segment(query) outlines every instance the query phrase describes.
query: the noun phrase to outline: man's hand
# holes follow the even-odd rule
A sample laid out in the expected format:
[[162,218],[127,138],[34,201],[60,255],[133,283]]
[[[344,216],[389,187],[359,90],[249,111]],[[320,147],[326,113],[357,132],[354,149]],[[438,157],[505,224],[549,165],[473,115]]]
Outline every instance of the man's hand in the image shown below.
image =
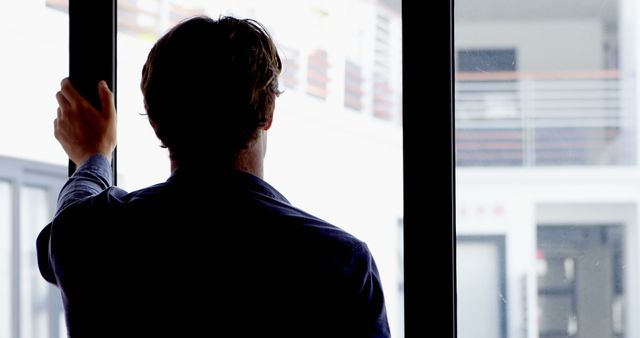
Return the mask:
[[57,117],[54,121],[54,134],[71,160],[78,166],[82,165],[90,156],[100,154],[105,156],[111,162],[112,153],[116,145],[116,111],[112,93],[108,88],[105,81],[100,81],[98,85],[99,94],[102,110],[97,110],[85,99],[75,89],[67,77],[61,81],[61,90],[56,93],[56,98],[58,102]]

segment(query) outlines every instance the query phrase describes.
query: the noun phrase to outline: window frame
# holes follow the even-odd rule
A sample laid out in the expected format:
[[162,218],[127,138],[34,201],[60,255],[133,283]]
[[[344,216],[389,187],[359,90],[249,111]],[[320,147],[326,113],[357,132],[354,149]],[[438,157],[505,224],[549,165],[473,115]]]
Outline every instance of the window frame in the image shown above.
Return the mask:
[[[117,38],[117,0],[95,0],[91,1],[75,0],[69,0],[69,77],[75,88],[91,103],[96,107],[100,107],[100,102],[97,90],[97,83],[104,79],[114,95],[114,100],[117,108],[116,72]],[[114,149],[112,157],[113,185],[117,185],[117,149]],[[69,177],[76,171],[76,165],[69,159],[68,171]]]
[[[456,337],[455,204],[454,115],[453,66],[454,51],[453,46],[453,0],[430,3],[426,13],[418,2],[402,1],[403,55],[403,123],[404,195],[404,272],[405,337],[428,337],[437,332],[440,337]],[[426,43],[429,51],[429,59],[423,52]]]

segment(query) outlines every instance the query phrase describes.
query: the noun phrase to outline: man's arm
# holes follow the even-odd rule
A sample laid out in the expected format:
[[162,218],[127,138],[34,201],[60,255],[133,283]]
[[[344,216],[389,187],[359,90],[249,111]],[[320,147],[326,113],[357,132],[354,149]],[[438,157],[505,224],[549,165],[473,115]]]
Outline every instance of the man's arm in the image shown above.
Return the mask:
[[[108,188],[112,181],[112,174],[110,164],[112,154],[116,144],[116,114],[113,96],[104,81],[99,82],[97,90],[99,94],[101,106],[99,110],[94,107],[75,90],[69,79],[65,78],[61,83],[61,89],[55,94],[58,102],[57,116],[54,120],[54,134],[69,157],[79,168],[69,179],[63,187],[59,195],[55,220],[67,206],[87,197],[95,195]],[[47,281],[56,284],[56,277],[51,264],[49,252],[52,229],[52,223],[48,223],[40,233],[36,242],[38,265],[42,275]]]
[[107,158],[101,155],[93,155],[86,160],[69,179],[65,184],[61,190],[58,198],[56,215],[67,206],[77,201],[89,196],[95,195],[101,192],[111,186],[112,178],[112,173],[110,164]]
[[[74,203],[87,197],[93,196],[105,190],[111,185],[112,179],[111,167],[107,158],[101,155],[93,155],[86,160],[69,179],[62,188],[58,198],[57,209],[54,219],[55,221],[64,209]],[[53,284],[58,284],[57,279],[52,265],[50,259],[50,243],[52,228],[52,223],[47,224],[37,237],[36,246],[38,265],[41,275],[49,282]]]

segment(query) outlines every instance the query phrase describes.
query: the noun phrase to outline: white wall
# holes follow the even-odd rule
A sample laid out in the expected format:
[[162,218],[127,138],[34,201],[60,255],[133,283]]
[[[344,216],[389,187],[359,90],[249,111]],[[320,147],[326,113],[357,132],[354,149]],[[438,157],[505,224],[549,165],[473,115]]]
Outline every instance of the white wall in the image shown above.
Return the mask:
[[541,20],[529,21],[456,22],[455,27],[455,45],[457,50],[468,48],[516,48],[517,71],[563,71],[594,70],[603,69],[605,62],[604,49],[604,28],[602,22],[595,20],[570,20],[564,19],[560,21],[547,21]]
[[[537,320],[535,313],[537,308],[536,241],[536,227],[541,223],[554,224],[590,225],[597,224],[622,224],[625,228],[625,319],[625,336],[635,337],[639,329],[637,321],[628,320],[636,317],[640,308],[640,300],[638,292],[640,264],[637,249],[640,240],[637,228],[638,210],[640,203],[640,172],[632,168],[576,168],[458,168],[457,173],[457,234],[497,234],[506,236],[507,289],[508,337],[537,338]],[[525,308],[528,313],[525,321]]]

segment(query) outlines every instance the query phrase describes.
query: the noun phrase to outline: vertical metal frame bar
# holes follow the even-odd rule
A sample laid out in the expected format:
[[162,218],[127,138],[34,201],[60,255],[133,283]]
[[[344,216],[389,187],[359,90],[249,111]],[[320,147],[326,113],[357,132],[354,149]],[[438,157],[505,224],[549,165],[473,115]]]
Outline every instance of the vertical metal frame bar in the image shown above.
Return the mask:
[[11,310],[13,314],[11,324],[12,325],[11,334],[15,337],[21,337],[21,286],[20,282],[21,276],[21,266],[20,227],[20,190],[21,182],[19,177],[16,175],[9,179],[11,190],[10,192],[12,201],[11,206],[11,236],[12,246],[11,251],[12,255],[11,260],[11,277],[10,281],[11,299]]
[[[117,0],[69,0],[69,76],[76,89],[96,107],[101,106],[97,90],[97,85],[100,80],[105,80],[112,91],[116,95],[116,66]],[[116,153],[114,149],[112,164],[114,184],[116,184]],[[69,160],[69,175],[76,171],[75,165]]]
[[431,2],[426,7],[418,2],[402,1],[403,39],[403,118],[404,196],[405,318],[405,337],[456,337],[455,203],[454,119],[453,94],[453,0]]

